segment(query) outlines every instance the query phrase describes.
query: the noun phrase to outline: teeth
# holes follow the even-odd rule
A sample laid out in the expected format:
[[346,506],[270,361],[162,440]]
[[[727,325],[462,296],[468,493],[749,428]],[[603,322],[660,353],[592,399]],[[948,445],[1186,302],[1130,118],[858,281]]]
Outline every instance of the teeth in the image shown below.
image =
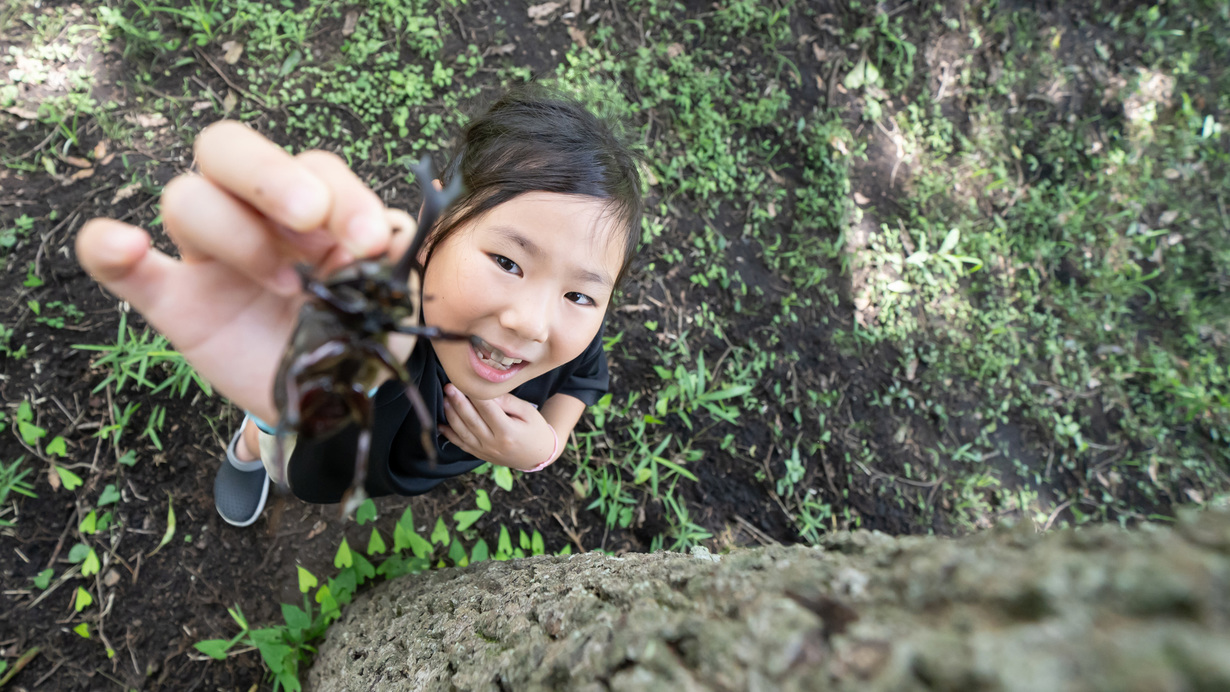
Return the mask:
[[520,359],[507,357],[503,352],[480,339],[481,343],[477,350],[480,360],[490,366],[500,370],[506,370],[513,365],[523,361]]

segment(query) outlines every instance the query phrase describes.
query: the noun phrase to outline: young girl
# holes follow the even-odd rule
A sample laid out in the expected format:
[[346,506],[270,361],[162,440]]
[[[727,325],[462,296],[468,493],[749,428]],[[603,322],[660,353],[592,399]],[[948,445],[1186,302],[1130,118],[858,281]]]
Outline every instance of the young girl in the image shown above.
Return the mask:
[[[486,461],[527,471],[541,469],[554,461],[583,411],[606,391],[608,375],[601,339],[606,309],[638,241],[642,202],[635,158],[602,122],[576,103],[534,89],[511,92],[465,129],[441,184],[460,175],[465,191],[440,219],[423,249],[422,323],[479,339],[435,342],[392,334],[389,347],[405,363],[438,425],[436,464],[429,463],[421,444],[421,429],[400,384],[389,380],[374,393],[375,419],[366,488],[369,495],[419,494]],[[179,262],[152,248],[144,231],[109,219],[93,219],[76,240],[79,261],[92,276],[143,314],[218,391],[249,413],[229,445],[215,482],[216,508],[227,522],[241,527],[254,523],[263,508],[272,474],[309,502],[336,503],[351,483],[358,435],[354,426],[326,440],[299,440],[282,469],[272,468],[271,426],[279,419],[272,397],[273,379],[304,299],[294,264],[307,261],[322,275],[361,257],[399,256],[413,234],[413,220],[387,208],[335,155],[315,150],[293,157],[242,124],[223,122],[203,130],[194,147],[201,175],[180,175],[165,187],[162,202],[163,225],[182,253]]]

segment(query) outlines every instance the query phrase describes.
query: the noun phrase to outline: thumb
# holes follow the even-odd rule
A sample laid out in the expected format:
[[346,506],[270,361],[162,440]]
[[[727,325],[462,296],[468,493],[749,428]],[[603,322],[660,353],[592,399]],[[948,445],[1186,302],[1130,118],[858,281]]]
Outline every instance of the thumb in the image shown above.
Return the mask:
[[150,303],[160,292],[166,276],[176,262],[150,246],[149,236],[141,229],[109,219],[94,219],[85,224],[76,239],[76,250],[79,263],[96,280],[113,293],[130,303],[140,311]]

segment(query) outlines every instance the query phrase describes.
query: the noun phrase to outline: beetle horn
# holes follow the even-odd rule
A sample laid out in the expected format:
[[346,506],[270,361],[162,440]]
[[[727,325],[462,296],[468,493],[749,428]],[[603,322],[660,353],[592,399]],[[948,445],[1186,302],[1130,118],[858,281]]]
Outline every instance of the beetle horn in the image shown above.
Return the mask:
[[432,183],[434,176],[433,167],[429,156],[425,156],[416,164],[410,167],[423,191],[424,201],[416,233],[407,250],[394,269],[392,277],[396,283],[404,283],[408,280],[411,269],[423,269],[418,261],[418,254],[424,242],[431,232],[439,216],[459,195],[462,189],[461,176],[457,175],[444,190],[437,190]]

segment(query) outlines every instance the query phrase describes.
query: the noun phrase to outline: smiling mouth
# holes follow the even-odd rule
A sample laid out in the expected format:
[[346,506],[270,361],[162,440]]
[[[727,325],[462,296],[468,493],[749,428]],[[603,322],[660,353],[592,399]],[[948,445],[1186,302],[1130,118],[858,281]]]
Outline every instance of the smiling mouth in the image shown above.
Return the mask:
[[472,337],[472,347],[481,362],[494,369],[501,371],[506,371],[516,365],[523,363],[522,359],[510,357],[484,340],[478,337]]

